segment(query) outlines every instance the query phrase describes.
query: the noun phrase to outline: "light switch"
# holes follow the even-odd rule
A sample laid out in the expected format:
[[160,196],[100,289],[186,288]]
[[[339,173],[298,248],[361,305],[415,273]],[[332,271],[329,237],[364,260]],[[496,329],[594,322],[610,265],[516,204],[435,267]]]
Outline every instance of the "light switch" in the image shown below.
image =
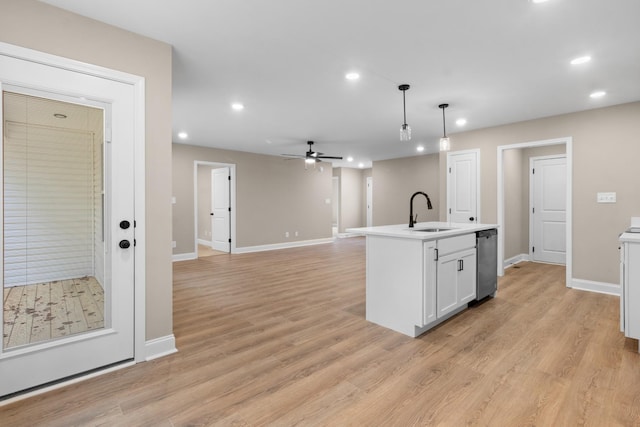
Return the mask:
[[171,202],[173,203],[171,204],[176,204],[176,197],[172,197]]
[[616,192],[598,192],[597,195],[597,203],[616,203]]

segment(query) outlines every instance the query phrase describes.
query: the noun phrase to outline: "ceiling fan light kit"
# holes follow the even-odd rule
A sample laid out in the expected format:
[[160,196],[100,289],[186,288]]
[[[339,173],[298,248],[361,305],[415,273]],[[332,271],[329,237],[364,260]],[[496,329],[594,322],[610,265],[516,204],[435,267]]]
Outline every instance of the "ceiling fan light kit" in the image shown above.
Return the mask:
[[314,164],[320,162],[324,159],[330,159],[341,160],[344,158],[340,156],[326,156],[322,153],[313,151],[313,147],[314,143],[313,141],[307,141],[309,148],[307,152],[303,155],[293,154],[282,154],[282,156],[292,158],[299,158],[304,159],[305,165],[305,169],[308,164]]
[[403,94],[403,123],[400,129],[400,141],[409,141],[411,138],[411,130],[410,126],[406,122],[406,106],[405,95],[406,91],[410,88],[410,84],[402,84],[397,87]]

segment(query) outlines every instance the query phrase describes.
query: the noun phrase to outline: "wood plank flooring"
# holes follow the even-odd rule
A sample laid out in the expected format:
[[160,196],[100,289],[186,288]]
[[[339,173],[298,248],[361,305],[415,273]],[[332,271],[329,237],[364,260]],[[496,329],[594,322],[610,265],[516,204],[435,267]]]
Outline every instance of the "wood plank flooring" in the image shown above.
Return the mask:
[[3,336],[4,348],[11,348],[101,328],[104,326],[104,293],[102,288],[94,277],[79,278],[24,286],[17,286],[4,289],[3,307],[4,311],[3,326]]
[[468,309],[415,340],[365,321],[365,257],[364,238],[351,238],[324,245],[250,254],[203,258],[174,264],[174,329],[179,353],[92,379],[0,408],[0,426],[46,425],[167,426],[219,425],[224,426],[349,426],[477,425],[486,426],[640,426],[640,361],[635,340],[625,339],[618,326],[618,297],[567,289],[564,285],[564,267],[524,262],[508,270],[499,283],[498,297]]

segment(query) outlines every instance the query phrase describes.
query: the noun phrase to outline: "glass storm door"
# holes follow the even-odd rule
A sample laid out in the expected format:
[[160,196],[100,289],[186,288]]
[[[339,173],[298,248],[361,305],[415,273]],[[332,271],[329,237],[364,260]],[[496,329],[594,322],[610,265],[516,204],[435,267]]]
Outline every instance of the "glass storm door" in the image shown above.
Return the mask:
[[[0,56],[0,80],[2,91],[2,225],[2,261],[3,305],[2,315],[3,335],[0,351],[0,398],[98,368],[134,358],[133,296],[134,292],[133,147],[132,139],[133,121],[128,115],[131,99],[128,85],[85,75],[32,62]],[[116,103],[99,100],[122,100],[124,105],[115,107]],[[70,96],[63,93],[87,93],[86,97]],[[51,90],[33,89],[47,87],[53,83]]]

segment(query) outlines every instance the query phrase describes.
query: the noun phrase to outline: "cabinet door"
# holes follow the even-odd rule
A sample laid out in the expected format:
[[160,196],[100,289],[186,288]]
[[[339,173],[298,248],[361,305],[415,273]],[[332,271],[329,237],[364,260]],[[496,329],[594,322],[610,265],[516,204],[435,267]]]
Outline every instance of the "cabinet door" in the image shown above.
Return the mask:
[[423,290],[423,324],[420,326],[424,326],[436,320],[437,316],[436,291],[437,264],[436,257],[436,241],[431,241],[424,244],[424,267]]
[[437,266],[437,317],[439,318],[458,308],[458,291],[457,287],[458,265],[458,259],[457,254],[452,254],[440,257]]
[[458,302],[458,306],[469,302],[476,298],[476,272],[477,268],[476,255],[476,250],[473,249],[457,254],[458,258],[457,284]]

